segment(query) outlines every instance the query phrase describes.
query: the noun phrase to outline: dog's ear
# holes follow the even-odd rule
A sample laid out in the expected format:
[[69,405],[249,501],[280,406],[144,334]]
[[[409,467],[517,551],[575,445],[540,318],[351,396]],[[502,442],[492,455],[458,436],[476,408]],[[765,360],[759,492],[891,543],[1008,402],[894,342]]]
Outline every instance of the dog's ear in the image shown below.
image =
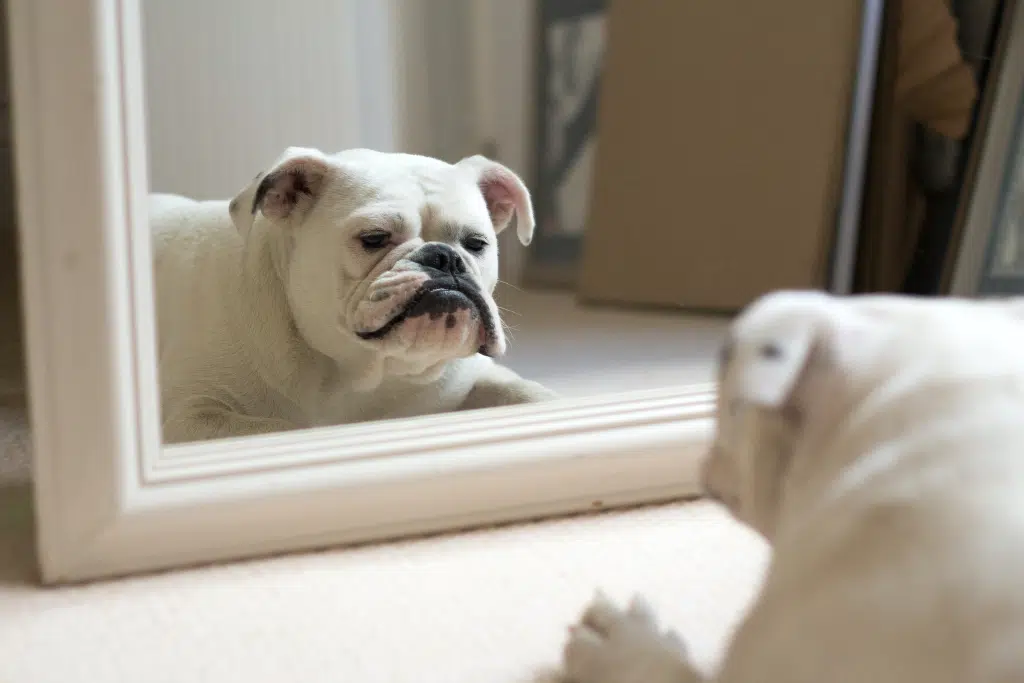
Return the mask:
[[292,147],[287,150],[268,171],[259,174],[229,203],[229,211],[237,229],[245,236],[251,228],[256,215],[260,213],[272,221],[284,221],[300,219],[306,214],[320,196],[329,168],[328,160],[321,152],[311,149]]
[[508,225],[515,213],[517,221],[517,233],[519,240],[524,246],[529,245],[532,240],[535,224],[533,208],[529,192],[521,179],[512,171],[503,165],[479,154],[461,160],[457,165],[470,171],[474,176],[485,201],[496,233],[503,231]]
[[793,293],[782,296],[771,295],[756,302],[733,323],[726,347],[728,351],[725,361],[731,395],[747,403],[770,409],[779,409],[786,404],[810,360],[815,347],[825,332],[826,313],[822,306],[820,295],[810,294],[814,299],[813,306],[801,305],[812,301],[803,299],[804,293]]
[[802,319],[765,332],[735,345],[731,361],[733,389],[737,396],[746,402],[770,409],[780,408],[787,402],[808,362],[819,330],[811,320]]

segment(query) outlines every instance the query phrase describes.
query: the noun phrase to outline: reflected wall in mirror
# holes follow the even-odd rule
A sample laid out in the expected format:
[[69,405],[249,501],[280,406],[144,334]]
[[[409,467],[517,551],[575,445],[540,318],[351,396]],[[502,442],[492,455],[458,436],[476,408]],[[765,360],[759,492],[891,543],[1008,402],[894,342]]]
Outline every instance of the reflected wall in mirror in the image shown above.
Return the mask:
[[[552,398],[711,381],[711,360],[727,318],[652,311],[586,309],[575,302],[574,292],[527,289],[515,273],[500,272],[499,250],[519,250],[530,244],[534,230],[534,205],[520,169],[473,152],[483,144],[480,99],[511,97],[499,91],[514,79],[478,74],[451,64],[472,64],[475,37],[468,3],[420,3],[423,23],[385,3],[315,0],[304,5],[301,31],[282,33],[296,18],[278,3],[233,0],[149,2],[142,3],[151,187],[148,208],[152,238],[164,442],[176,443],[544,401]],[[525,135],[514,144],[524,150],[535,146]],[[528,22],[528,2],[518,7]]]

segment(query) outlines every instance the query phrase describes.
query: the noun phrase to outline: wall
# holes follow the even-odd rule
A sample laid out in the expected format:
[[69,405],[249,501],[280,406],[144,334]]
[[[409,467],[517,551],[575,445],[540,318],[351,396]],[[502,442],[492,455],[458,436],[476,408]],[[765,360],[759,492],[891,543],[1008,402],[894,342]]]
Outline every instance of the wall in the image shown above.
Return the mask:
[[[534,2],[522,0],[303,0],[301,13],[277,0],[143,0],[143,35],[148,112],[148,140],[152,190],[207,198],[231,196],[288,145],[307,145],[330,151],[359,146],[431,155],[451,161],[482,151],[493,154],[530,182],[532,152],[528,144],[533,99],[532,72]],[[517,283],[522,251],[510,236],[503,239],[503,279]]]
[[529,117],[533,2],[522,0],[303,0],[301,15],[291,5],[274,0],[143,0],[145,69],[151,170],[154,189],[215,196],[230,193],[288,144],[307,144],[328,150],[360,145],[430,154],[452,160],[479,151],[485,139],[493,139],[504,162],[520,173],[527,173],[526,128]]
[[273,0],[143,0],[142,9],[151,186],[156,191],[181,193],[200,198],[231,196],[289,145],[314,146],[328,151],[361,145],[391,150],[395,145],[395,66],[388,4],[377,0],[305,0],[299,5]]
[[[531,139],[536,97],[534,79],[536,40],[533,31],[535,16],[535,3],[530,0],[480,0],[479,5],[483,10],[477,24],[478,34],[486,37],[483,54],[487,55],[488,69],[484,91],[490,102],[489,109],[483,109],[482,118],[484,126],[490,130],[501,161],[531,181],[533,153]],[[490,29],[479,29],[481,22]]]

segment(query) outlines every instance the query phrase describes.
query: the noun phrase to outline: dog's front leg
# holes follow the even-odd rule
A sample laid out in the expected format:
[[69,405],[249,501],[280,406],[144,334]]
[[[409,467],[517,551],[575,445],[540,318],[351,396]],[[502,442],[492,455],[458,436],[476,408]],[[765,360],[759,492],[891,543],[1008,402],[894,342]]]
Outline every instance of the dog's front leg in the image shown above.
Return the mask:
[[249,416],[234,411],[218,402],[213,401],[189,402],[189,404],[172,412],[163,423],[163,438],[165,444],[208,440],[222,438],[259,435],[292,430],[298,428],[285,420],[273,418],[264,418]]
[[510,369],[494,364],[488,368],[486,372],[479,377],[459,409],[466,410],[516,405],[546,401],[558,398],[556,393],[536,382],[524,379]]
[[565,647],[562,677],[566,683],[696,683],[705,679],[691,663],[682,640],[674,632],[660,630],[654,612],[642,598],[636,596],[627,609],[621,609],[599,594],[586,610],[579,622],[571,627],[568,641]]

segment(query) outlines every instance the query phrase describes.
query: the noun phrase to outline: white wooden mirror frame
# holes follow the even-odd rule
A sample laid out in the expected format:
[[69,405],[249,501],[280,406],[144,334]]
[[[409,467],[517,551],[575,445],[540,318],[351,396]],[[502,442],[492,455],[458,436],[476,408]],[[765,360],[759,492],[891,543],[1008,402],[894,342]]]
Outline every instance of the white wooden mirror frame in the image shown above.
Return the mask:
[[713,386],[600,396],[511,409],[498,409],[165,448],[160,444],[148,233],[144,200],[147,190],[139,0],[10,0],[8,11],[27,344],[39,561],[44,582],[57,583],[293,550],[375,540],[682,497],[697,492],[697,470],[710,433]]

